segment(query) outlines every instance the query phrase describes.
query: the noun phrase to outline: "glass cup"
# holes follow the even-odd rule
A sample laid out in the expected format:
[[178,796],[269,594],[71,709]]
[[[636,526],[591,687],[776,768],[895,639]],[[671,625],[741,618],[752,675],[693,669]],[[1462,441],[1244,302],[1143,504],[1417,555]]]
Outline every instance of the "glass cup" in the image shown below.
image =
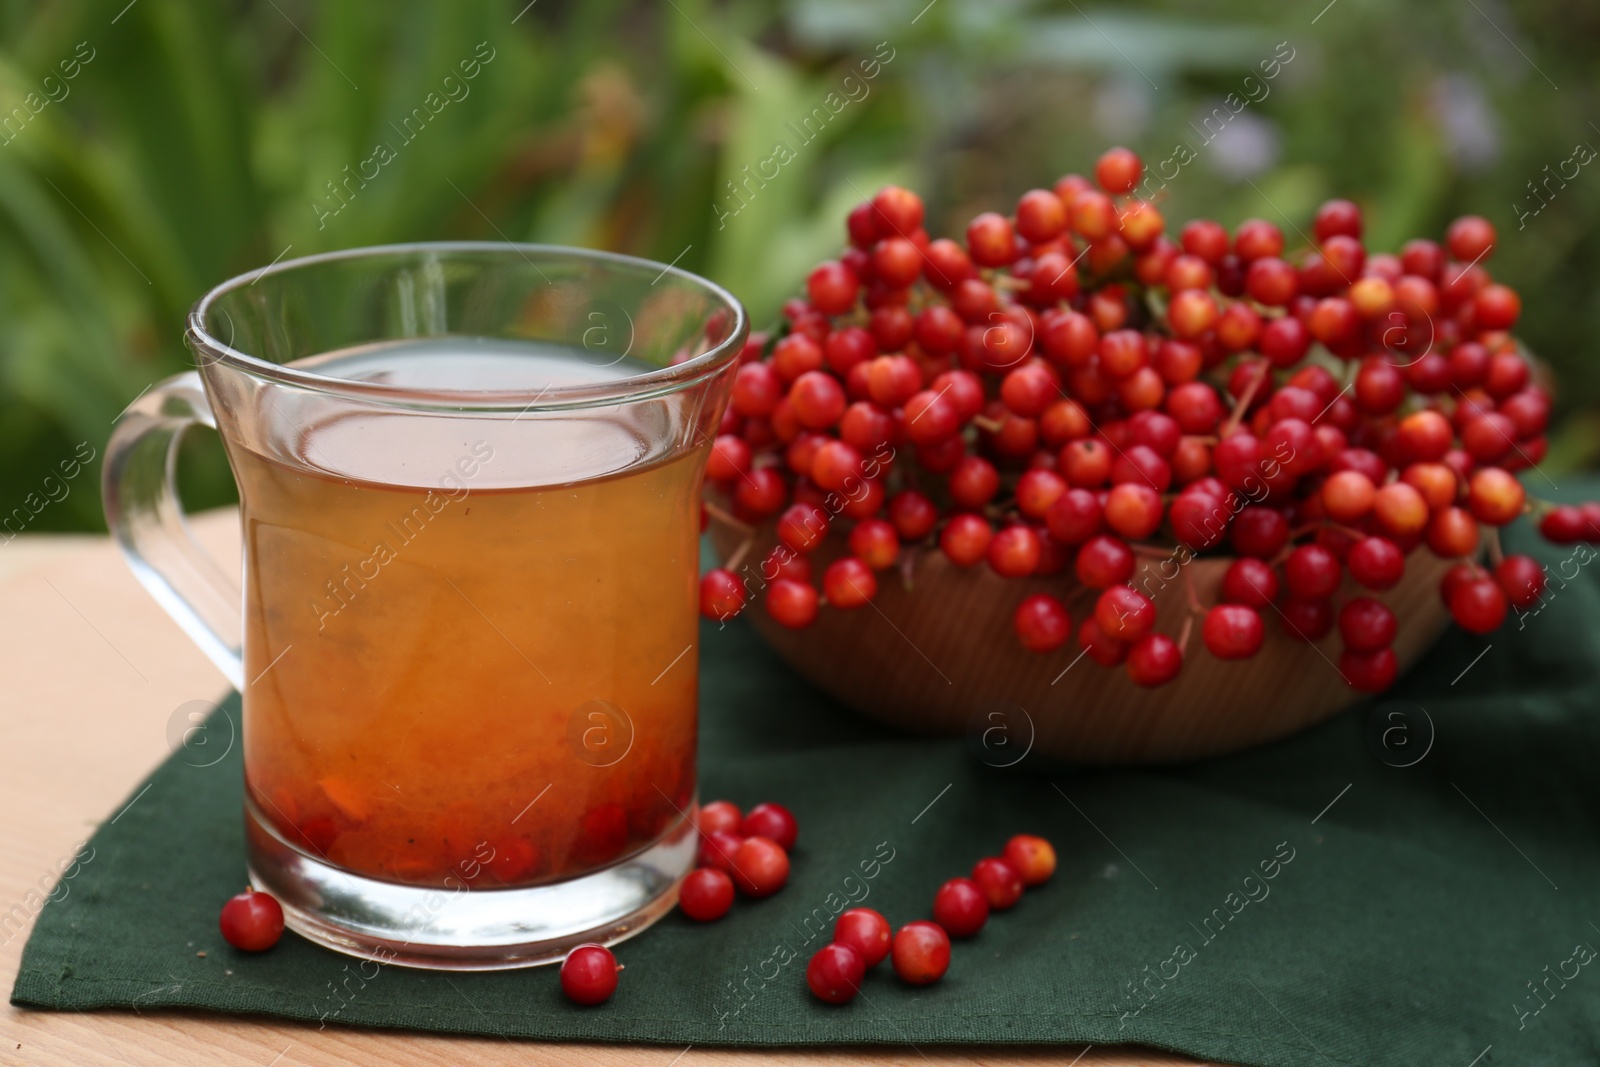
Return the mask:
[[[672,267],[606,253],[526,245],[455,243],[368,248],[284,262],[221,284],[193,307],[186,336],[199,368],[155,386],[121,416],[106,452],[104,496],[108,522],[138,578],[242,693],[246,831],[251,881],[281,901],[290,927],[325,946],[386,962],[445,969],[500,969],[558,960],[576,943],[622,941],[667,911],[695,857],[699,486],[749,327],[742,306],[722,288]],[[177,444],[195,423],[218,430],[238,484],[244,553],[241,592],[192,542],[173,484]]]

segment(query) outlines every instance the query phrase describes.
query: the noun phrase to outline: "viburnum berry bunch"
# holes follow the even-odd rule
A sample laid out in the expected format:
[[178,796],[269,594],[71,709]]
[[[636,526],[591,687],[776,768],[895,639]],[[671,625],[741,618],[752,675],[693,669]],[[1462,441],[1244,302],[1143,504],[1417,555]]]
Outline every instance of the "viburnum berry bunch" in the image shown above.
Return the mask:
[[[1440,587],[1453,618],[1480,635],[1541,597],[1545,572],[1530,556],[1501,556],[1496,529],[1531,511],[1551,541],[1600,540],[1600,504],[1554,506],[1529,499],[1515,473],[1544,457],[1551,402],[1511,330],[1520,314],[1520,296],[1487,272],[1497,234],[1483,217],[1457,218],[1440,242],[1412,239],[1396,254],[1367,252],[1357,205],[1332,199],[1317,211],[1306,246],[1291,251],[1279,226],[1253,218],[1234,229],[1200,218],[1171,236],[1156,203],[1136,195],[1144,167],[1133,151],[1114,147],[1096,162],[1093,181],[1075,174],[1021,196],[1010,216],[986,211],[970,221],[963,241],[928,236],[920,197],[892,185],[848,214],[848,250],[815,268],[774,333],[751,335],[707,466],[711,515],[745,528],[773,522],[778,544],[753,570],[743,550],[701,579],[701,612],[722,619],[742,611],[758,576],[770,617],[789,628],[811,626],[823,606],[852,611],[874,599],[882,576],[920,551],[940,551],[956,567],[986,566],[1005,578],[1060,576],[1060,590],[1019,596],[1013,628],[1026,649],[1052,653],[1074,636],[1090,658],[1153,687],[1178,675],[1195,622],[1210,655],[1246,659],[1261,649],[1268,620],[1305,641],[1341,631],[1340,671],[1355,689],[1381,692],[1396,678],[1396,616],[1372,594],[1397,585],[1414,550],[1456,560]],[[1173,635],[1157,631],[1153,589],[1136,581],[1141,557],[1182,565],[1198,554],[1231,557],[1216,604],[1186,597],[1189,613]],[[812,553],[833,533],[849,551],[815,574]]]

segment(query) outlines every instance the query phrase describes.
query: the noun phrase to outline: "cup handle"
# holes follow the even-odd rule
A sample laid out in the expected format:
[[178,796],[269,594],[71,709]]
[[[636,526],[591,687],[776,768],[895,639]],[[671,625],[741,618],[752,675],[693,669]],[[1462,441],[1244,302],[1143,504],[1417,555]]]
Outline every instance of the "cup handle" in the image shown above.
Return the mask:
[[216,430],[216,422],[197,371],[191,371],[160,382],[129,406],[116,420],[106,451],[101,488],[107,523],[138,580],[237,689],[243,689],[242,635],[242,599],[239,587],[197,543],[182,510],[175,482],[178,447],[184,432],[196,423]]

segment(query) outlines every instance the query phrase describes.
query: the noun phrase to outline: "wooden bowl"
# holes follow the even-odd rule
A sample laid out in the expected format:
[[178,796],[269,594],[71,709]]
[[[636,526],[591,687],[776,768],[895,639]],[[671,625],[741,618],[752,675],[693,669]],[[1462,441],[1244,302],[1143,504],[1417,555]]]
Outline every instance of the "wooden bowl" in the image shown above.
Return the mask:
[[[937,551],[921,553],[905,571],[880,572],[878,593],[870,605],[848,611],[823,608],[812,627],[796,631],[777,625],[762,607],[758,590],[745,616],[778,654],[812,683],[863,714],[912,732],[985,736],[986,730],[1007,748],[985,745],[984,758],[1009,763],[1026,749],[1071,762],[1087,764],[1163,764],[1213,757],[1276,740],[1319,723],[1364,697],[1347,685],[1337,666],[1341,643],[1337,628],[1314,644],[1287,636],[1275,609],[1266,610],[1266,641],[1258,655],[1245,661],[1220,661],[1205,649],[1195,622],[1179,677],[1156,690],[1135,686],[1122,667],[1106,668],[1081,655],[1075,631],[1093,605],[1093,592],[1077,584],[1069,570],[1045,579],[1003,579],[985,566],[958,568]],[[1377,596],[1402,620],[1394,647],[1403,672],[1430,646],[1450,619],[1437,589],[1448,562],[1423,551],[1410,556],[1402,582]],[[1160,631],[1177,636],[1187,611],[1189,580],[1201,604],[1214,604],[1229,558],[1196,558],[1181,568],[1162,560],[1142,560],[1135,587],[1154,594]],[[1075,637],[1054,653],[1039,655],[1022,649],[1012,629],[1012,614],[1025,595],[1048,591],[1067,602]],[[755,575],[775,540],[770,525],[756,532],[744,574]],[[725,560],[746,533],[714,522],[712,540]],[[832,534],[814,555],[817,571],[846,550],[841,537]]]

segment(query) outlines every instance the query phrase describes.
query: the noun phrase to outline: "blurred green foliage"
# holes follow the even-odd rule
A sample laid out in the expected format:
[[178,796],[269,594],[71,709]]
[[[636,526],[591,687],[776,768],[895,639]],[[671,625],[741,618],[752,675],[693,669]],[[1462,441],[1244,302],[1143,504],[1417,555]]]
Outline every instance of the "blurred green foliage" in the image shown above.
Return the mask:
[[[1600,213],[1600,167],[1531,193],[1582,142],[1600,146],[1593,42],[1600,38],[1600,8],[1586,0],[1326,0],[1103,3],[1039,0],[534,1],[164,0],[0,4],[0,512],[17,505],[84,442],[99,451],[119,410],[151,383],[184,367],[183,314],[215,282],[281,257],[380,242],[457,238],[528,240],[610,248],[677,262],[731,286],[765,322],[813,262],[840,244],[844,211],[887,179],[908,183],[929,197],[931,231],[958,234],[964,219],[1091,162],[1110,143],[1127,143],[1153,162],[1202,140],[1200,121],[1285,41],[1294,54],[1264,96],[1169,184],[1162,210],[1171,222],[1207,214],[1231,225],[1251,215],[1302,228],[1322,197],[1346,194],[1365,205],[1371,246],[1391,249],[1408,235],[1438,235],[1456,213],[1485,213],[1502,233],[1491,269],[1525,293],[1522,334],[1561,378],[1564,422],[1549,465],[1587,464],[1600,447],[1600,375],[1593,338],[1600,332],[1600,259],[1593,236]],[[67,498],[39,512],[31,529],[100,528],[96,462]],[[225,499],[229,479],[213,448],[193,474],[200,500]],[[773,180],[730,191],[782,141],[794,150]],[[810,141],[792,133],[832,93],[845,102]],[[380,142],[399,146],[369,181],[344,183]],[[397,128],[416,108],[428,109],[407,140]],[[460,64],[486,57],[469,80]]]

